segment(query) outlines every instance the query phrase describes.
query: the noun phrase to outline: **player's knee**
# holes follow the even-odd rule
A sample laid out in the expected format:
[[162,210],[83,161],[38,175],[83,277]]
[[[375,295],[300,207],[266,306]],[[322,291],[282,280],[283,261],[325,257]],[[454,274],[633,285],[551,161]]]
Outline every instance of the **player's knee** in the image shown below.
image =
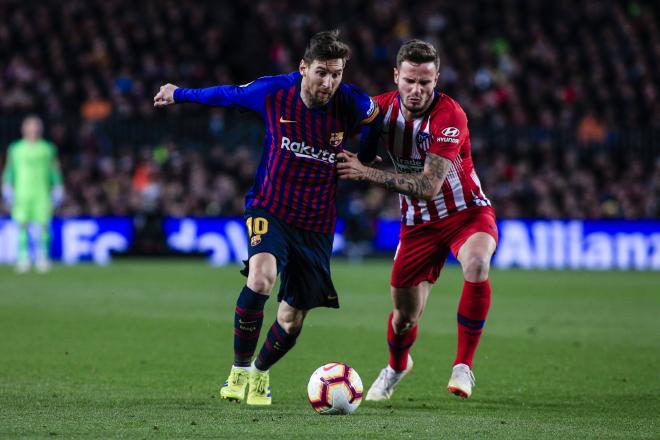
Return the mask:
[[270,273],[266,271],[262,271],[258,270],[252,271],[251,267],[250,272],[248,278],[248,287],[255,292],[263,294],[270,294],[273,288],[276,281],[276,274]]
[[490,258],[484,255],[472,254],[467,256],[463,265],[463,271],[466,280],[472,282],[479,282],[487,280],[490,266]]
[[413,314],[399,311],[395,315],[392,321],[392,325],[393,329],[396,334],[402,334],[406,333],[416,326],[418,322],[419,317]]
[[278,314],[277,321],[287,334],[292,334],[300,332],[302,328],[304,316],[299,316],[295,314]]

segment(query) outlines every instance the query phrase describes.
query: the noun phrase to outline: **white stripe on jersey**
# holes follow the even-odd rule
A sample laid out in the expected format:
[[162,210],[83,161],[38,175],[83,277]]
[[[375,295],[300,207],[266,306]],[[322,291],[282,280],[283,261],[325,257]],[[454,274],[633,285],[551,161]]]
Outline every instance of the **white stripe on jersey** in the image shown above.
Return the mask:
[[[413,136],[412,143],[413,146],[412,153],[413,158],[422,159],[421,155],[420,150],[417,145],[417,134],[420,130],[420,126],[424,125],[424,130],[421,131],[424,133],[429,134],[429,128],[430,124],[425,119],[430,119],[430,115],[428,118],[421,118],[415,119],[413,126],[413,130],[412,135]],[[424,200],[419,200],[419,205],[421,212],[421,217],[423,222],[429,222],[431,219],[430,213],[427,205],[429,202]],[[429,203],[434,203],[432,201]]]
[[394,138],[394,152],[395,156],[402,157],[404,153],[404,141],[405,123],[405,119],[402,113],[398,112],[397,116],[396,125],[396,130]]
[[[466,207],[463,191],[463,187],[459,175],[460,166],[461,168],[462,159],[460,155],[452,162],[447,178],[451,187],[453,196],[454,198],[454,202],[458,210],[463,209],[460,207]],[[443,198],[442,192],[436,199],[440,198],[444,201],[444,196]]]
[[420,208],[422,221],[427,222],[431,220],[429,210],[427,206],[428,201],[420,199],[418,203]]
[[391,105],[388,109],[383,121],[383,126],[386,130],[387,133],[389,126],[389,124],[390,120],[393,109],[393,105]]
[[489,200],[484,196],[481,186],[480,180],[477,175],[475,170],[471,171],[470,176],[477,187],[479,191],[479,194],[472,194],[475,201],[478,206],[489,206],[490,204]]
[[[405,219],[405,224],[413,224],[411,222],[414,214],[414,210],[411,210],[412,204],[410,197],[400,194],[399,193],[400,205],[402,215]],[[406,209],[404,212],[404,200],[406,203]]]
[[412,150],[411,154],[413,159],[422,159],[420,152],[418,147],[417,149],[417,135],[423,122],[424,122],[423,118],[418,118],[413,121],[413,129],[411,133],[412,138],[411,141]]
[[448,216],[448,212],[445,201],[442,191],[441,190],[439,194],[434,200],[433,198],[433,202],[435,205],[436,209],[438,213],[438,217],[441,218]]
[[[414,224],[414,207],[413,202],[411,197],[404,195],[400,194],[400,207],[403,215],[406,219],[406,225],[410,225]],[[406,205],[406,212],[403,211],[404,207],[403,200],[405,199]]]

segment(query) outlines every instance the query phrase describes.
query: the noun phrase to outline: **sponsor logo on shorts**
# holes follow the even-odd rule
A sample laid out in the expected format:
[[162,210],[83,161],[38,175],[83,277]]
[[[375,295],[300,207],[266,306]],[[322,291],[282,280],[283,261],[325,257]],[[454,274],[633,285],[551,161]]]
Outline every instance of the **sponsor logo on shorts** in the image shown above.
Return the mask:
[[250,243],[252,247],[259,245],[261,242],[261,235],[255,235],[251,237]]

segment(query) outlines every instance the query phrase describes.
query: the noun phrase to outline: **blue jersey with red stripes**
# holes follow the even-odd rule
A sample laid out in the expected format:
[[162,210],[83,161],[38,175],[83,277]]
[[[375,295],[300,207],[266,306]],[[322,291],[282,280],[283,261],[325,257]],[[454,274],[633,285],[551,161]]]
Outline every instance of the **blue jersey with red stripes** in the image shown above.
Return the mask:
[[284,75],[263,77],[242,86],[219,86],[203,89],[177,89],[174,94],[174,102],[196,102],[211,105],[249,110],[259,113],[267,124],[264,147],[253,185],[246,197],[246,207],[260,207],[288,223],[304,229],[319,232],[334,232],[336,220],[336,210],[335,201],[337,182],[335,162],[337,154],[343,150],[345,139],[363,124],[371,122],[378,113],[378,108],[369,96],[353,85],[342,83],[332,98],[324,107],[308,109],[300,97],[301,75],[297,72]]

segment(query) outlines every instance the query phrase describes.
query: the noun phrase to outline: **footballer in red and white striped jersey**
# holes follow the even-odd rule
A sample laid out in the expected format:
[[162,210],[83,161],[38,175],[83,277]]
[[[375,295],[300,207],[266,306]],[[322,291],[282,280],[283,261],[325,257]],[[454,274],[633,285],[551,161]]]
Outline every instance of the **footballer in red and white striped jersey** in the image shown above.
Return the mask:
[[398,90],[374,97],[383,115],[383,134],[387,150],[398,173],[422,173],[427,153],[432,153],[443,157],[453,162],[439,193],[433,200],[427,201],[400,194],[402,224],[413,225],[437,220],[472,206],[491,206],[490,202],[483,192],[472,161],[470,140],[466,114],[458,103],[447,95],[435,91],[433,101],[427,112],[412,120],[408,120],[404,117]]
[[490,306],[491,289],[488,277],[490,260],[497,246],[498,235],[495,214],[490,202],[483,192],[472,161],[470,140],[466,114],[456,101],[435,89],[438,81],[440,60],[436,50],[431,44],[420,40],[409,40],[399,49],[393,75],[397,90],[375,97],[383,119],[381,137],[396,169],[395,173],[365,165],[359,157],[349,152],[339,153],[337,167],[340,179],[371,182],[384,188],[399,193],[402,214],[400,235],[390,283],[393,308],[388,321],[387,336],[390,360],[368,390],[365,400],[386,400],[390,398],[397,384],[413,367],[411,351],[417,336],[418,325],[430,293],[450,252],[455,255],[463,270],[464,284],[457,312],[458,343],[456,356],[447,389],[451,393],[465,398],[470,397],[474,383],[472,364]]

